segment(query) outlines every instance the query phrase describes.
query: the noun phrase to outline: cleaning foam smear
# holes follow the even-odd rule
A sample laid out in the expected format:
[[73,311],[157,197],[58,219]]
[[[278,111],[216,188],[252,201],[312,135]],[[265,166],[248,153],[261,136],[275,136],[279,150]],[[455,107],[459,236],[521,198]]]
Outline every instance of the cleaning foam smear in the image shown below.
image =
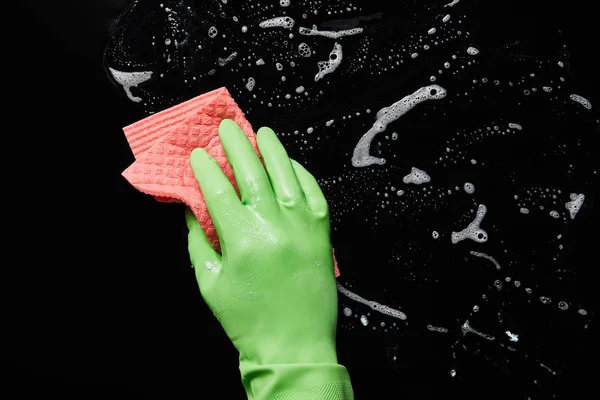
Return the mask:
[[331,73],[335,71],[340,64],[343,56],[342,52],[342,48],[339,43],[335,43],[332,51],[330,52],[328,61],[318,61],[318,67],[319,71],[314,78],[315,81],[319,81],[321,79],[326,75]]
[[461,241],[466,239],[470,239],[479,243],[487,242],[488,236],[487,232],[479,227],[487,211],[486,205],[480,204],[474,221],[469,224],[466,228],[459,232],[452,232],[451,239],[452,243],[455,244]]
[[583,194],[571,193],[570,196],[571,201],[565,204],[565,208],[569,211],[571,220],[572,219],[574,219],[581,207],[585,199],[585,195]]
[[266,20],[259,23],[260,28],[268,28],[279,27],[287,29],[292,29],[295,23],[293,18],[285,16],[277,17]]
[[575,94],[571,94],[570,97],[571,100],[582,105],[585,108],[589,110],[592,108],[591,102],[582,96]]
[[431,180],[431,178],[426,172],[415,167],[412,167],[410,173],[403,177],[403,182],[407,184],[414,184],[419,185],[425,183],[429,183]]
[[464,336],[468,333],[472,333],[477,335],[487,340],[491,341],[495,340],[495,337],[478,331],[471,327],[468,320],[466,320],[464,324],[460,327]]
[[492,257],[482,252],[470,251],[470,254],[475,256],[478,257],[486,259],[491,262],[493,263],[497,270],[500,270],[501,268],[500,264]]
[[361,33],[363,30],[363,28],[354,28],[346,30],[334,31],[321,31],[317,29],[316,25],[313,25],[313,28],[299,27],[299,33],[303,35],[312,36],[321,36],[333,39],[337,39],[344,36],[355,35]]
[[113,77],[123,88],[127,96],[131,101],[136,102],[140,102],[143,100],[141,98],[132,94],[130,89],[133,87],[137,87],[139,84],[149,80],[154,72],[150,71],[127,72],[119,71],[109,67],[109,71],[110,71]]
[[383,165],[386,159],[372,156],[369,153],[372,140],[379,133],[385,131],[388,124],[400,118],[415,106],[427,100],[436,100],[444,98],[447,94],[446,90],[438,85],[430,85],[421,88],[389,106],[383,108],[376,113],[376,120],[372,127],[361,137],[354,150],[352,158],[352,165],[355,167],[364,167],[376,164]]
[[343,294],[347,297],[351,299],[367,306],[374,310],[386,315],[403,320],[406,320],[407,318],[406,314],[401,311],[397,310],[381,304],[374,301],[367,300],[360,296],[352,292],[344,287],[337,281],[337,288],[339,292]]

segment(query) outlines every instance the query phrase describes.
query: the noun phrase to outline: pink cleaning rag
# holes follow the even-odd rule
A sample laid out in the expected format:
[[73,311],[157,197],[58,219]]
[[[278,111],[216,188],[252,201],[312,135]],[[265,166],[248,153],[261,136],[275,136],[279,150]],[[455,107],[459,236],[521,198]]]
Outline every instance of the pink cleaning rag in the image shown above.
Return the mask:
[[[210,242],[216,249],[220,249],[218,238],[199,186],[189,163],[189,157],[194,148],[204,148],[218,163],[234,186],[238,191],[232,170],[218,136],[218,126],[223,119],[232,119],[241,127],[259,156],[256,141],[256,136],[250,124],[225,87],[221,87],[150,116],[123,128],[126,137],[136,160],[122,174],[138,191],[151,195],[161,202],[182,202],[189,206],[200,223]],[[334,263],[337,278],[340,274],[334,254]]]

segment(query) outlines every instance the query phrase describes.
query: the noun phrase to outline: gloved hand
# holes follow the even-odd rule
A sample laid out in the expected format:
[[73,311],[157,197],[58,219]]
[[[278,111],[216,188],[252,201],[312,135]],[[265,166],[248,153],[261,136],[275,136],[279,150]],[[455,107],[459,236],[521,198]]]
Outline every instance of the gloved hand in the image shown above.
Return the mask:
[[189,253],[202,296],[239,352],[242,380],[249,399],[353,399],[351,384],[346,369],[337,362],[336,348],[337,294],[330,239],[328,205],[316,180],[305,168],[290,158],[274,132],[268,128],[261,128],[257,134],[257,142],[265,169],[241,128],[231,120],[223,120],[219,127],[219,136],[233,170],[242,200],[215,160],[203,148],[192,151],[190,162],[201,189],[221,244],[221,254],[214,250],[191,211],[186,212]]

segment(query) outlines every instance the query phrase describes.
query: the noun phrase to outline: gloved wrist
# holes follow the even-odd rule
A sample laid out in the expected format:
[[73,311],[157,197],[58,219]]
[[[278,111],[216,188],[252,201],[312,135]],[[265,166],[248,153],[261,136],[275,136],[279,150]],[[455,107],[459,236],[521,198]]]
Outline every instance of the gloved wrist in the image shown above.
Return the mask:
[[277,399],[282,400],[354,400],[351,382],[346,368],[338,364],[281,364],[257,366],[241,364],[242,381],[249,400]]
[[266,342],[253,342],[254,346],[240,349],[240,369],[242,382],[250,400],[274,399],[291,400],[353,400],[352,386],[346,368],[338,363],[335,340],[330,338],[320,339],[297,335],[295,342],[290,342],[290,336],[281,335]]
[[240,364],[254,365],[291,364],[337,364],[338,362],[335,341],[329,339],[321,340],[315,340],[310,343],[303,344],[301,340],[295,343],[290,343],[289,338],[270,339],[269,343],[245,349],[240,349]]

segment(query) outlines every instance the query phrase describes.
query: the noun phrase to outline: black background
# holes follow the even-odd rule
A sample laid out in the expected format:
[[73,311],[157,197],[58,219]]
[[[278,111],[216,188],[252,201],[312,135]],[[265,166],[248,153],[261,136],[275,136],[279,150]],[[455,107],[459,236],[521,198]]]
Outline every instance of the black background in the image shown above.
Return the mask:
[[[110,84],[101,61],[111,22],[126,2],[113,0],[102,2],[39,2],[22,2],[23,8],[10,16],[16,23],[9,45],[17,47],[10,54],[11,74],[5,74],[6,87],[14,90],[5,134],[16,139],[14,155],[5,149],[5,160],[18,160],[18,167],[11,161],[6,178],[6,221],[17,222],[4,227],[9,238],[2,269],[12,273],[2,284],[7,285],[3,326],[4,398],[24,398],[34,393],[67,398],[217,398],[244,398],[237,365],[237,355],[220,326],[203,303],[186,256],[185,226],[180,206],[165,206],[133,190],[119,174],[134,160],[120,128],[143,117],[135,113],[126,97]],[[400,377],[385,365],[348,365],[357,398],[425,398],[443,388],[446,396],[492,398],[497,388],[480,388],[427,380],[427,375]],[[591,5],[572,1],[548,11],[540,1],[513,11],[554,18],[569,41],[573,67],[581,80],[599,89],[598,35]],[[598,346],[591,343],[572,356],[573,367],[563,379],[558,398],[594,398],[598,376]],[[588,267],[581,271],[579,291],[588,291],[598,305],[595,272],[597,268],[598,213],[595,209],[583,224],[570,262]]]

